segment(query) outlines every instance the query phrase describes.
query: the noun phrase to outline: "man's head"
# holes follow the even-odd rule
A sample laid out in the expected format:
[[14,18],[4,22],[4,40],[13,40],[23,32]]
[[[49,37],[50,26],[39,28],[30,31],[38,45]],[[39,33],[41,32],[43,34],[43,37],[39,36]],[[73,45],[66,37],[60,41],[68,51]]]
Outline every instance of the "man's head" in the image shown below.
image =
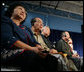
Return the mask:
[[44,26],[41,31],[42,34],[47,37],[50,35],[50,28],[48,26]]
[[35,17],[37,18],[33,18],[31,21],[31,24],[34,28],[36,30],[42,31],[41,30],[43,27],[43,22],[41,18]]
[[69,32],[65,31],[63,33],[62,31],[61,37],[64,39],[68,40],[70,37],[70,36]]

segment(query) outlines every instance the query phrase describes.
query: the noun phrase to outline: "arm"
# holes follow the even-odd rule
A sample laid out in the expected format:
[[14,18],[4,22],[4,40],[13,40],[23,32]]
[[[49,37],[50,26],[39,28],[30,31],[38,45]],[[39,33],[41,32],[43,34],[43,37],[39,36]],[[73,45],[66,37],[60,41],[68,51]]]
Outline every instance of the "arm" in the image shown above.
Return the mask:
[[24,43],[17,38],[14,34],[14,33],[13,29],[11,25],[7,24],[5,24],[5,23],[1,25],[1,41],[2,45],[6,47],[6,48],[10,48],[14,46],[14,47],[21,48],[27,50],[31,50],[37,53],[39,52],[39,51],[37,47],[32,47],[28,45],[25,43]]
[[17,40],[14,44],[15,47],[22,48],[22,49],[34,51],[36,53],[40,52],[39,51],[38,47],[32,47],[26,44],[19,40]]
[[72,55],[66,47],[64,42],[61,40],[57,42],[56,47],[57,51],[60,52],[66,53],[68,56],[72,56]]

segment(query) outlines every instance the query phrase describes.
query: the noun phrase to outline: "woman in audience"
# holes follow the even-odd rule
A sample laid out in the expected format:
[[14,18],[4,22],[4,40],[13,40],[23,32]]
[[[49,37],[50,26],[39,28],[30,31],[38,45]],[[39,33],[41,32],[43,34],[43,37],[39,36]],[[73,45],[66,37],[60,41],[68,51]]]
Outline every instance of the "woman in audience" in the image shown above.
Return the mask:
[[71,38],[69,38],[68,41],[68,43],[70,47],[73,54],[77,56],[75,57],[79,57],[79,56],[76,50],[73,49],[73,42]]
[[[25,20],[27,15],[26,10],[23,4],[21,3],[14,3],[10,5],[5,14],[6,15],[2,17],[1,24],[1,63],[2,65],[6,65],[21,66],[21,69],[24,70],[29,70],[27,71],[31,70],[32,72],[32,66],[34,70],[39,70],[39,71],[41,70],[39,65],[39,63],[42,63],[42,59],[39,55],[41,54],[44,56],[45,56],[47,55],[41,53],[43,52],[40,52],[44,49],[37,43],[35,43],[37,44],[33,43],[28,35],[25,31],[25,29],[23,30],[19,27],[24,21]],[[43,64],[40,64],[41,65]],[[35,66],[36,65],[38,66]]]

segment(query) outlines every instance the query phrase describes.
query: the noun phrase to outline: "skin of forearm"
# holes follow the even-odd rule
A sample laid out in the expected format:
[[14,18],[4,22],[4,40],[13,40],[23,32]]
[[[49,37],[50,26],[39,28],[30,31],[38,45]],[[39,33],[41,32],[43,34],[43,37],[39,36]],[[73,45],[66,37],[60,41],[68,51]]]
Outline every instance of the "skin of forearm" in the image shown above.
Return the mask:
[[16,47],[27,50],[32,50],[34,49],[30,46],[19,40],[18,39],[14,45]]

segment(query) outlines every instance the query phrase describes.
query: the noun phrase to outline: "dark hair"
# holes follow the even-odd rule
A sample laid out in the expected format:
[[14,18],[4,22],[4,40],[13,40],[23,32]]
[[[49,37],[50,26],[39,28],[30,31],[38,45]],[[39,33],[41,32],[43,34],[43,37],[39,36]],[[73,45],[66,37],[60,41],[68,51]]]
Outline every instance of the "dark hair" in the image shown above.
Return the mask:
[[[64,31],[61,33],[61,37],[66,37],[67,36],[65,32],[66,32],[70,33],[68,31]],[[70,34],[69,33],[69,35],[70,35]]]
[[65,36],[66,38],[66,33],[65,32],[67,31],[63,31],[61,34],[61,37]]
[[36,17],[34,18],[32,18],[31,21],[31,26],[33,26],[36,21]]
[[10,4],[6,12],[5,11],[5,16],[9,17],[10,18],[11,17],[14,10],[17,6],[22,6],[27,12],[25,5],[21,2],[14,2]]

